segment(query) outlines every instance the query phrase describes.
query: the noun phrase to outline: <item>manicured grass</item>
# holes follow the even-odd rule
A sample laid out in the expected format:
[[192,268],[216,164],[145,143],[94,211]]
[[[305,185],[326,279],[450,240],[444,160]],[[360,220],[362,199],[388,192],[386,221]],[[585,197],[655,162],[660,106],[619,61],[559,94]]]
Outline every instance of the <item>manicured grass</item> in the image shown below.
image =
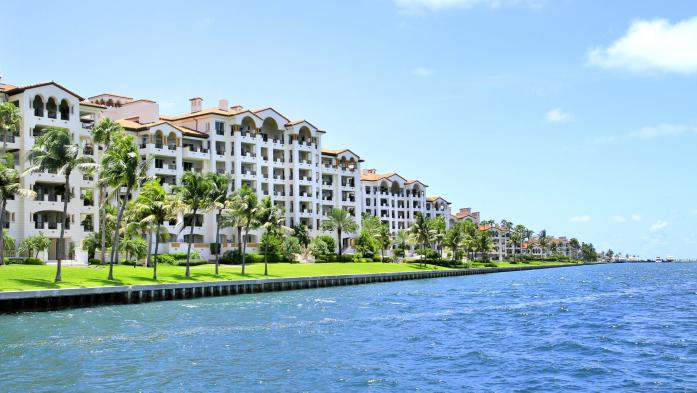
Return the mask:
[[[566,262],[556,261],[552,262],[546,261],[529,261],[513,263],[510,261],[493,261],[496,265],[496,267],[526,266],[551,265],[562,265],[576,263],[583,263],[580,261],[564,261]],[[480,262],[473,262],[471,267],[485,267],[486,263]]]
[[127,285],[205,281],[274,278],[335,275],[403,272],[442,269],[446,268],[429,265],[424,267],[414,263],[337,263],[303,264],[275,263],[269,265],[269,276],[263,276],[264,264],[247,264],[245,276],[241,274],[241,266],[220,265],[220,275],[215,276],[215,266],[211,264],[191,267],[191,278],[185,277],[185,267],[180,266],[162,265],[158,266],[158,281],[152,280],[152,268],[136,267],[118,265],[114,267],[114,281],[107,280],[108,266],[72,267],[63,267],[62,277],[63,281],[54,284],[55,266],[5,265],[0,266],[0,291],[48,289],[104,286],[115,285]]

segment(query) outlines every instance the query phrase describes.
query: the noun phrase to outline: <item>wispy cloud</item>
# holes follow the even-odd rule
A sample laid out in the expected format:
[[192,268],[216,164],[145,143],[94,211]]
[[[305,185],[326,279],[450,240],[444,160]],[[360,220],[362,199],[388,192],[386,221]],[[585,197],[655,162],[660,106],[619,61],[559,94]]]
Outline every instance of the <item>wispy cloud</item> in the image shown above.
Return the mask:
[[627,221],[627,220],[624,216],[618,215],[616,215],[612,217],[612,219],[613,221],[619,223],[623,223]]
[[587,56],[588,64],[606,68],[623,69],[635,72],[671,72],[685,74],[694,74],[697,70],[697,16],[672,24],[667,19],[637,20],[632,22],[625,34],[607,47],[597,47],[588,51]]
[[631,218],[632,220],[637,222],[641,220],[641,215],[639,214],[635,213],[631,215]]
[[487,7],[493,9],[523,4],[535,8],[539,8],[542,4],[544,0],[393,0],[400,13],[415,15],[422,14],[428,12],[434,12],[449,9],[468,9],[476,7]]
[[653,231],[657,231],[663,229],[667,227],[669,223],[665,221],[659,220],[652,225],[651,224],[650,230]]
[[428,68],[419,66],[420,67],[415,67],[410,70],[410,72],[414,75],[421,77],[425,77],[429,76],[433,74],[433,70],[432,70]]
[[549,123],[562,123],[570,121],[573,118],[567,113],[558,108],[547,111],[545,118]]
[[579,216],[574,216],[570,218],[570,221],[573,222],[590,222],[592,218],[588,215],[577,215]]
[[687,134],[697,134],[697,126],[669,124],[661,124],[656,126],[648,126],[635,131],[620,135],[616,135],[604,136],[596,138],[594,142],[599,144],[603,144],[621,141],[634,140],[650,140],[663,137],[675,136]]

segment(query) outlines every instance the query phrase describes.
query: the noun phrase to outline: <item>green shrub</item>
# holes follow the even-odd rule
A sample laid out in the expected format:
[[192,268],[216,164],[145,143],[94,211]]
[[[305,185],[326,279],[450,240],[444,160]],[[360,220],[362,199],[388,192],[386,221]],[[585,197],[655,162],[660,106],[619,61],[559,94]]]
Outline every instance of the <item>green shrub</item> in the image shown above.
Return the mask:
[[[199,259],[191,259],[189,263],[190,266],[196,266],[206,264],[207,264],[209,260],[197,258]],[[182,260],[177,260],[176,263],[177,266],[186,266],[186,259]]]
[[372,259],[373,261],[374,262],[382,262],[382,260],[381,256],[377,255],[375,255],[375,257],[374,255]]
[[394,259],[391,257],[384,257],[386,258],[382,259],[382,262],[386,263],[390,263],[394,262]]
[[133,260],[125,260],[120,262],[122,263],[120,264],[128,266],[134,266],[134,268],[137,264],[137,262]]
[[172,265],[176,264],[176,260],[175,257],[170,254],[159,254],[158,256],[157,254],[156,262],[159,264],[167,264]]
[[93,258],[92,258],[88,260],[88,264],[91,265],[100,265],[101,263],[101,259]]
[[44,261],[39,258],[29,257],[5,257],[3,261],[7,264],[13,264],[34,265],[45,265]]
[[29,257],[28,257],[24,259],[23,264],[28,265],[44,265],[45,263],[44,261],[39,258]]
[[332,236],[324,235],[320,235],[316,237],[316,239],[325,243],[327,247],[327,249],[329,253],[333,253],[337,248],[336,247],[336,243],[333,237]]
[[[177,253],[161,254],[164,255],[168,255],[172,256],[175,260],[186,260],[187,258],[187,253],[185,252],[175,252]],[[193,259],[199,259],[201,258],[199,253],[195,251],[191,251],[191,255],[190,258]]]
[[209,246],[209,248],[211,255],[217,255],[219,250],[220,250],[220,243],[210,243]]

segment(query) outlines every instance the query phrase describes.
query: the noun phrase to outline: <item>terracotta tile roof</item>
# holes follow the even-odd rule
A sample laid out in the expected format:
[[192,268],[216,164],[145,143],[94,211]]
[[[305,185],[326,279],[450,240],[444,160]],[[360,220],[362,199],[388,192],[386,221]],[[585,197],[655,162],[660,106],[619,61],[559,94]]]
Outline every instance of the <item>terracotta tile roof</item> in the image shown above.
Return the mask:
[[208,138],[208,134],[182,126],[170,123],[170,122],[161,120],[156,122],[144,124],[139,123],[133,120],[127,119],[120,119],[116,121],[116,122],[126,129],[132,131],[145,131],[153,127],[160,125],[165,124],[169,125],[178,130],[184,135],[193,137],[204,138]]
[[106,106],[93,103],[92,103],[88,101],[81,101],[80,104],[82,106],[87,106],[99,108],[104,109],[108,108]]
[[0,91],[4,91],[11,90],[17,88],[17,86],[12,85],[8,84],[4,84],[0,83]]
[[237,106],[238,107],[232,107],[228,110],[221,110],[217,107],[213,108],[207,108],[197,112],[171,116],[161,116],[162,119],[174,121],[208,115],[216,115],[225,116],[229,117],[241,114],[241,113],[248,112],[256,116],[253,112]]
[[293,126],[304,122],[311,126],[313,128],[319,131],[320,130],[311,123],[310,122],[303,119],[304,120],[297,120],[286,123],[286,126]]
[[76,97],[81,101],[85,100],[83,97],[75,93],[54,81],[49,81],[20,87],[15,87],[11,89],[5,91],[6,93],[11,95],[21,93],[28,89],[46,86],[49,85],[53,85]]
[[425,199],[429,202],[433,202],[437,200],[441,200],[447,203],[448,204],[450,204],[450,202],[449,202],[443,198],[438,196],[429,196]]
[[321,149],[321,153],[326,155],[330,155],[335,156],[345,152],[349,152],[355,156],[359,158],[361,157],[349,149]]
[[114,93],[106,92],[107,93],[103,93],[93,96],[89,97],[88,99],[94,98],[105,95],[112,96],[129,99],[133,99],[134,98],[130,97]]
[[156,103],[157,102],[152,100],[146,99],[137,99],[139,100],[135,100],[122,104],[122,106],[130,105],[135,103],[142,102],[152,103]]

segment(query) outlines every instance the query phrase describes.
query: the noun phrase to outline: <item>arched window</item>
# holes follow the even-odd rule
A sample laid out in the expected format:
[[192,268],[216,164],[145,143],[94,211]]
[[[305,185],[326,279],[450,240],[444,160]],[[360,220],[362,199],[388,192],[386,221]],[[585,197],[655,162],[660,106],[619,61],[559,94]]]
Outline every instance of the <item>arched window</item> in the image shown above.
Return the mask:
[[60,117],[61,120],[69,120],[70,114],[70,108],[68,102],[64,98],[61,102],[59,107]]
[[57,117],[57,105],[54,98],[52,97],[48,99],[46,107],[48,113],[48,117],[51,118],[56,119]]
[[44,115],[44,103],[42,98],[38,95],[36,95],[33,101],[34,115],[36,116],[43,117]]
[[155,147],[159,149],[163,148],[164,140],[164,139],[162,131],[158,130],[157,130],[155,134]]
[[106,102],[106,106],[111,107],[115,106],[114,105],[114,103],[112,99],[110,99]]

